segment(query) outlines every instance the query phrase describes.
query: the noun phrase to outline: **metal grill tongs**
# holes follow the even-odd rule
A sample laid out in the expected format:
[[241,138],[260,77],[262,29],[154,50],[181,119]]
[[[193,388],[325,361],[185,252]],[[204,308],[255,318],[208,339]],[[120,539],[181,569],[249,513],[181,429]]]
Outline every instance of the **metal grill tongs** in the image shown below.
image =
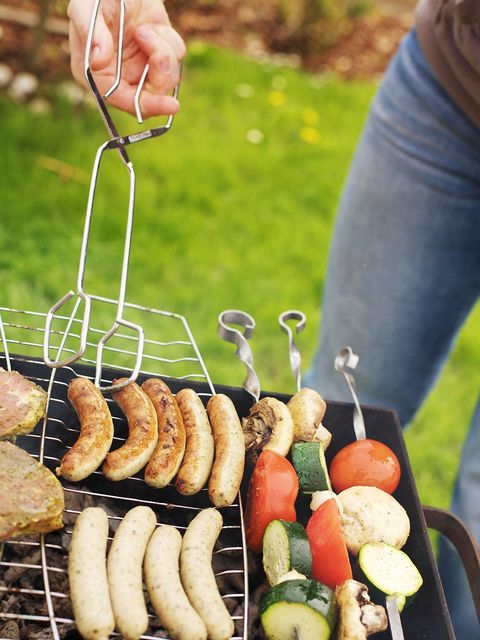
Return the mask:
[[[128,146],[149,138],[160,136],[168,132],[173,124],[173,115],[169,116],[164,125],[125,136],[119,135],[105,100],[115,92],[120,83],[122,70],[123,41],[125,22],[125,0],[119,0],[119,25],[117,45],[116,78],[109,90],[102,96],[94,79],[91,69],[91,54],[93,37],[101,0],[95,0],[87,37],[85,56],[85,77],[96,102],[110,138],[98,148],[93,167],[89,191],[77,279],[76,291],[71,290],[50,308],[46,317],[43,352],[45,362],[49,367],[56,368],[72,364],[82,357],[86,349],[90,320],[92,296],[84,290],[84,281],[92,218],[94,209],[96,189],[103,155],[108,150],[118,150],[121,161],[128,172],[129,180],[129,196],[123,258],[115,320],[111,328],[100,337],[97,344],[95,385],[103,392],[117,390],[135,380],[140,372],[143,355],[145,339],[144,331],[141,325],[129,321],[124,317],[125,299],[129,262],[135,203],[135,191],[136,179],[133,164],[127,152]],[[103,353],[105,344],[117,333],[121,326],[134,332],[136,336],[136,351],[135,364],[129,377],[123,383],[101,386]],[[50,358],[52,331],[52,323],[56,312],[76,295],[76,299],[69,321],[69,327],[73,322],[83,301],[84,307],[77,351],[63,358],[60,351],[54,359]],[[149,71],[149,64],[145,65],[134,98],[134,107],[139,124],[144,123],[139,100]],[[178,96],[179,84],[173,92],[174,97]]]

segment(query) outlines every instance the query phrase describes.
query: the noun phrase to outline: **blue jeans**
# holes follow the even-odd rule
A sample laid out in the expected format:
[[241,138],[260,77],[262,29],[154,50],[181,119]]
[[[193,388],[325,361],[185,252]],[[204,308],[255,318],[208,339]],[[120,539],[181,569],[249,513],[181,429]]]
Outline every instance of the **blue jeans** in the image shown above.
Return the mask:
[[[360,355],[360,364],[355,373],[362,402],[396,409],[404,426],[409,422],[428,392],[448,354],[455,336],[480,293],[480,131],[451,100],[435,79],[420,49],[415,32],[411,32],[404,40],[389,68],[373,103],[344,188],[332,241],[321,322],[319,347],[303,383],[317,389],[328,399],[351,400],[343,378],[333,372],[333,360],[340,346],[349,345]],[[480,402],[463,454],[452,508],[470,527],[480,541]],[[449,548],[442,545],[441,565],[449,568],[442,578],[458,640],[480,639],[479,626],[461,567]],[[453,409],[452,426],[456,423]]]

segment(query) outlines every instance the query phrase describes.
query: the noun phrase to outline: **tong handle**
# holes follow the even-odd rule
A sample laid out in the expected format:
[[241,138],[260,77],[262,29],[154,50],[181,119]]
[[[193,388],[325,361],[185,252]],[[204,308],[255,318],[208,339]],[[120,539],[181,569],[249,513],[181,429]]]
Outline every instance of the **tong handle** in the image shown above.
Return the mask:
[[[260,395],[260,382],[257,374],[253,366],[253,355],[248,340],[253,334],[255,327],[255,321],[252,316],[245,312],[240,310],[225,310],[218,315],[218,334],[221,339],[235,344],[237,348],[235,354],[238,359],[244,364],[247,370],[247,374],[242,387],[258,402]],[[230,324],[238,325],[243,327],[243,332],[230,326]]]
[[296,321],[295,327],[295,331],[298,335],[305,327],[306,323],[306,315],[302,312],[298,310],[289,310],[282,312],[279,316],[278,321],[281,327],[288,336],[288,341],[290,364],[294,377],[296,381],[297,391],[299,391],[301,387],[301,354],[294,340],[293,332],[288,322],[294,320]]
[[[174,116],[170,115],[164,125],[126,136],[120,136],[109,110],[105,101],[116,91],[121,81],[123,45],[125,26],[126,0],[119,0],[119,24],[117,42],[116,76],[112,85],[103,96],[96,83],[90,66],[93,37],[98,16],[101,0],[95,0],[88,30],[84,61],[84,72],[87,83],[94,97],[110,138],[110,145],[106,148],[117,148],[125,164],[131,162],[124,146],[152,137],[163,135],[171,128]],[[140,97],[149,72],[149,65],[147,62],[139,79],[133,99],[134,110],[139,124],[143,124],[143,117],[140,104]],[[173,97],[177,98],[179,93],[180,81],[172,92]],[[180,63],[180,78],[184,66]]]
[[357,367],[359,360],[359,356],[353,351],[351,347],[347,346],[341,349],[337,354],[334,362],[335,370],[344,376],[352,396],[354,404],[353,426],[357,440],[366,439],[366,431],[363,413],[358,399],[355,378],[347,369],[353,370]]

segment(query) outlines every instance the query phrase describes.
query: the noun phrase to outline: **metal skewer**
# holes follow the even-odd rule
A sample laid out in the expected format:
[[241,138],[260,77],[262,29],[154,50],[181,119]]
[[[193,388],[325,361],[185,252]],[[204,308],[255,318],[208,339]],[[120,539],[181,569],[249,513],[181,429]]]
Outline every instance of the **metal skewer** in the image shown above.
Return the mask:
[[[244,364],[247,369],[247,375],[243,383],[243,387],[258,403],[261,388],[258,376],[253,366],[253,355],[248,340],[253,334],[255,327],[255,322],[252,316],[240,310],[225,310],[218,315],[218,335],[224,340],[235,344],[237,348],[235,355]],[[230,324],[234,324],[243,327],[243,333],[236,328],[227,325]]]
[[293,320],[297,321],[295,328],[297,334],[301,332],[305,327],[306,323],[306,316],[303,312],[296,310],[289,310],[281,313],[278,319],[280,325],[287,335],[288,337],[289,355],[291,368],[296,381],[297,391],[301,390],[301,355],[299,350],[295,343],[292,329],[286,322]]
[[399,611],[397,605],[396,598],[397,600],[397,594],[393,594],[386,597],[386,607],[392,639],[393,640],[405,640]]
[[344,376],[350,390],[354,404],[353,424],[356,437],[357,440],[366,439],[366,431],[363,413],[358,399],[355,380],[353,375],[347,369],[354,370],[359,362],[359,356],[348,346],[342,348],[337,354],[334,362],[335,370]]

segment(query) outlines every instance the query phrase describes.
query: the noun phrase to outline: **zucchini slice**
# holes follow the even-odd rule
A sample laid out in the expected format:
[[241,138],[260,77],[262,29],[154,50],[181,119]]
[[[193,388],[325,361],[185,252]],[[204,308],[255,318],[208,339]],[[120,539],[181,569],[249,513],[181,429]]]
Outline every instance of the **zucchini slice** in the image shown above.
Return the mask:
[[397,595],[397,605],[400,612],[405,605],[411,602],[423,583],[423,578],[415,565],[406,553],[389,544],[382,542],[373,542],[362,545],[358,558],[358,565],[368,585],[373,600],[376,593],[382,596],[389,595]]
[[326,463],[323,446],[318,442],[299,442],[293,444],[291,450],[292,461],[298,476],[301,490],[305,493],[310,494],[316,491],[332,490]]
[[337,605],[334,592],[328,587],[314,580],[292,580],[275,585],[264,597],[260,606],[261,621],[268,640],[292,640],[295,636],[295,627],[302,640],[328,640],[333,632],[337,618]]
[[263,539],[263,566],[270,585],[276,585],[280,578],[291,570],[295,570],[307,577],[311,577],[312,559],[310,545],[305,529],[300,523],[281,520],[273,520],[266,528]]

